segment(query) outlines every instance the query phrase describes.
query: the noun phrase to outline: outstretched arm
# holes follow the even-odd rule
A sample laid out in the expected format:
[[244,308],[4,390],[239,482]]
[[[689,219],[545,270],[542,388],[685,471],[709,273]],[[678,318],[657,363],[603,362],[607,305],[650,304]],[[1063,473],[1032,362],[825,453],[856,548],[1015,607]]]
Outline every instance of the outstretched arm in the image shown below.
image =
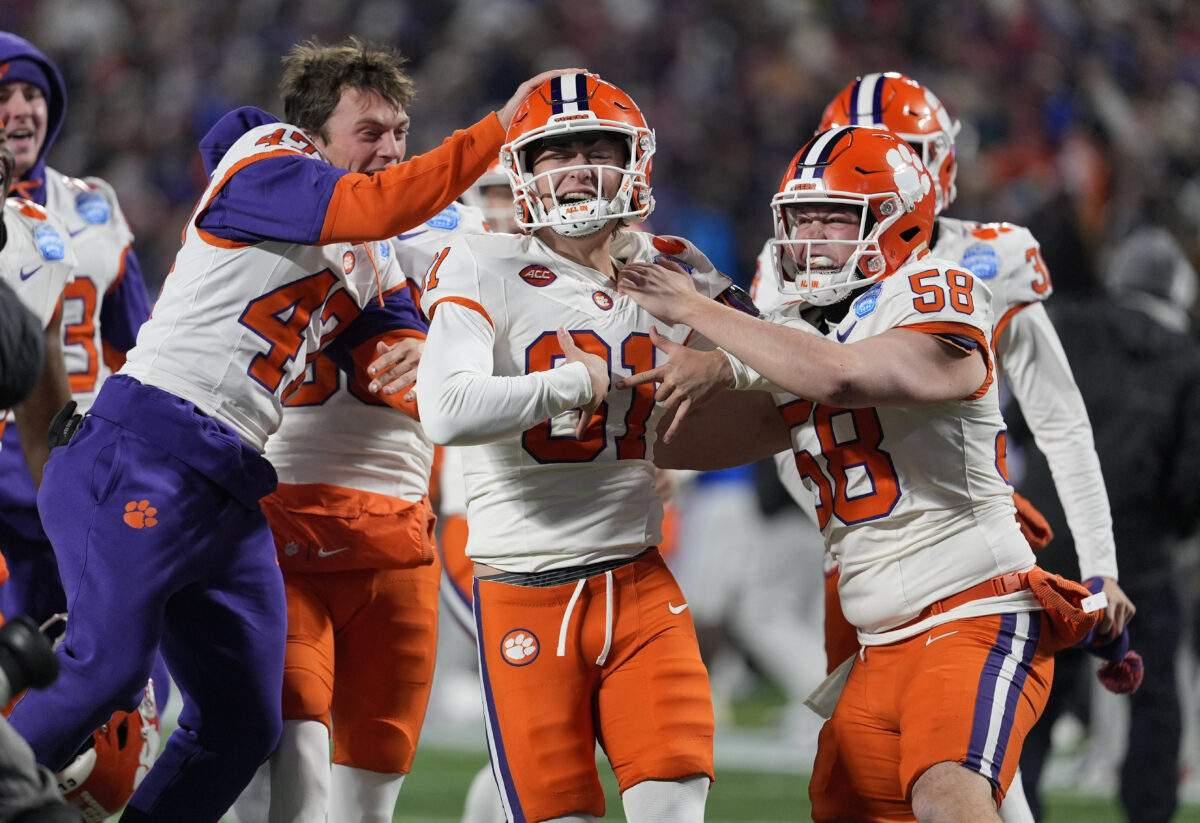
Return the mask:
[[987,366],[981,352],[966,352],[948,345],[932,335],[899,327],[851,344],[839,344],[823,337],[756,318],[704,298],[680,268],[648,263],[627,264],[619,272],[618,289],[656,317],[666,321],[688,325],[783,390],[812,401],[844,408],[923,405],[961,399],[974,393],[987,378]]

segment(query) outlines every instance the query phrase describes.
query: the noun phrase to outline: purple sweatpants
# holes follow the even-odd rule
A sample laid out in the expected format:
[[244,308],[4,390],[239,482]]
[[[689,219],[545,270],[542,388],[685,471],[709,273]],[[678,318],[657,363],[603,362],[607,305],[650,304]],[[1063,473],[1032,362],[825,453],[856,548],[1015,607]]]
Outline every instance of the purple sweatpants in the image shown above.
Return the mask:
[[286,628],[286,603],[273,542],[257,501],[277,483],[272,466],[226,427],[198,412],[192,404],[124,376],[110,377],[72,442],[51,454],[38,500],[43,523],[55,549],[70,616],[63,645],[58,650],[61,674],[47,690],[29,692],[12,713],[11,723],[31,745],[40,763],[58,770],[84,740],[117,709],[132,710],[150,674],[156,650],[161,650],[185,702],[179,725],[122,816],[122,821],[218,821],[277,743],[281,727],[280,705]]

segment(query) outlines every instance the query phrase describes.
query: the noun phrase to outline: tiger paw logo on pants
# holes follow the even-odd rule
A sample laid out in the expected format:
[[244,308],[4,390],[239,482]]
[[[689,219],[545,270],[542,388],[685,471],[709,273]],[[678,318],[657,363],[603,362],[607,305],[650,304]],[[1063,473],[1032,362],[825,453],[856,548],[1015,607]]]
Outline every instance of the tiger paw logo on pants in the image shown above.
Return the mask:
[[159,522],[156,517],[157,509],[150,505],[148,500],[143,499],[138,501],[130,501],[126,504],[123,518],[126,524],[135,529],[151,528]]
[[515,666],[525,666],[532,662],[537,656],[540,650],[540,643],[532,632],[526,629],[516,629],[508,631],[502,640],[502,653],[506,662]]

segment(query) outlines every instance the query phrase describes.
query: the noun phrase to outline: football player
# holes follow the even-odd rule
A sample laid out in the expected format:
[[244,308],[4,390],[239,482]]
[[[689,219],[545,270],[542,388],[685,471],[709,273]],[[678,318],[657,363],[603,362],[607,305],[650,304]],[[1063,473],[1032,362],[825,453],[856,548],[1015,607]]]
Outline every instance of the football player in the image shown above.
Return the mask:
[[[330,358],[322,354],[311,362],[304,380],[285,401],[283,420],[264,452],[280,476],[279,487],[261,502],[273,535],[288,603],[288,639],[284,671],[283,730],[279,746],[259,772],[269,774],[269,813],[251,808],[255,792],[248,790],[234,807],[241,820],[391,822],[401,787],[412,765],[427,706],[436,658],[440,564],[433,532],[434,518],[428,494],[434,450],[416,419],[382,402],[377,393],[391,395],[413,383],[409,364],[415,364],[425,339],[425,322],[416,321],[405,338],[376,363],[367,391],[347,380]],[[391,240],[387,265],[401,276],[396,288],[417,289],[417,283],[402,276],[411,271],[418,278],[451,235],[487,231],[481,210],[454,202],[431,219]],[[407,126],[389,153],[376,156],[374,173],[404,159]],[[411,90],[402,100],[402,117],[411,99]]]
[[[736,289],[687,241],[618,229],[648,216],[653,206],[649,175],[656,144],[637,105],[620,89],[590,73],[554,77],[533,91],[516,112],[501,155],[525,233],[458,238],[441,250],[425,277],[422,305],[431,323],[418,375],[422,422],[435,443],[462,446],[469,527],[466,552],[474,564],[473,605],[492,767],[508,820],[588,820],[604,814],[604,798],[596,767],[596,741],[601,740],[615,772],[628,820],[700,821],[711,779],[713,719],[709,686],[686,601],[657,550],[663,514],[653,468],[654,427],[662,411],[649,388],[610,392],[610,376],[635,373],[655,365],[648,332],[655,319],[615,292],[618,260],[684,259],[707,296],[735,301]],[[686,340],[691,330],[679,325],[666,332],[675,340]],[[545,740],[554,740],[554,758],[545,758]]]
[[[1083,578],[1101,577],[1110,605],[1102,631],[1109,639],[1119,633],[1134,609],[1117,582],[1117,567],[1108,501],[1087,414],[1058,339],[1042,304],[1052,294],[1052,284],[1036,240],[1026,228],[1006,223],[978,223],[949,217],[943,213],[955,198],[957,169],[955,138],[961,127],[931,90],[903,74],[877,73],[856,78],[829,103],[822,117],[821,130],[847,125],[875,126],[892,130],[920,153],[934,180],[936,218],[930,243],[935,256],[955,261],[986,283],[993,294],[994,334],[998,375],[1006,379],[1052,468],[1077,549]],[[771,256],[779,250],[768,242],[759,258],[752,294],[763,309],[775,307],[790,297],[776,276]],[[1036,547],[1048,540],[1042,517],[1019,494],[1015,499],[1024,531]],[[857,649],[852,639],[847,647],[844,634],[831,636],[827,666],[831,670]],[[827,626],[837,625],[836,567],[829,574]],[[786,454],[778,458],[781,479],[801,497],[810,496],[796,489],[797,477]]]
[[[956,197],[957,161],[955,139],[961,127],[931,90],[904,74],[891,72],[862,75],[846,86],[825,108],[820,129],[849,125],[873,126],[890,129],[919,151],[934,180],[936,218],[930,242],[934,255],[952,260],[986,282],[993,295],[995,326],[992,333],[998,375],[1007,381],[1041,449],[1049,461],[1074,539],[1082,578],[1099,578],[1110,604],[1101,633],[1107,640],[1119,634],[1135,609],[1119,585],[1111,515],[1088,416],[1061,345],[1042,304],[1054,291],[1036,239],[1023,227],[1005,223],[984,224],[949,217],[944,213]],[[825,594],[827,670],[831,670],[858,649],[856,634],[841,615],[837,592],[838,568],[827,554]],[[782,269],[771,262],[772,248],[768,242],[760,256],[752,292],[760,306],[776,306],[788,296],[774,273]],[[1022,529],[1036,550],[1051,538],[1044,520],[1028,500],[1014,494]],[[799,499],[811,498],[799,485],[789,452],[775,456],[781,480]],[[1022,791],[1011,792],[1002,813],[1008,823],[1033,820]],[[1019,771],[1014,784],[1022,789]]]
[[[516,104],[547,74],[527,82],[507,105],[427,154],[368,175],[368,162],[383,134],[400,129],[398,55],[353,41],[340,46],[298,46],[294,82],[307,84],[320,128],[307,130],[251,108],[234,110],[219,121],[200,144],[213,175],[188,223],[173,270],[121,371],[106,381],[71,443],[55,451],[39,496],[39,509],[55,548],[72,613],[60,658],[63,672],[52,688],[26,696],[11,718],[45,764],[60,767],[88,733],[117,708],[132,708],[159,646],[185,699],[177,730],[133,796],[124,816],[147,820],[218,820],[278,742],[286,630],[286,601],[272,538],[258,501],[276,488],[276,472],[260,453],[280,421],[283,395],[302,376],[308,357],[333,340],[345,366],[361,373],[379,341],[417,316],[405,289],[385,293],[380,284],[381,243],[439,212],[481,173],[499,146]],[[139,569],[137,585],[127,585],[129,568]]]
[[676,267],[643,263],[623,267],[619,289],[662,320],[690,325],[726,352],[696,352],[654,335],[669,363],[617,385],[634,386],[661,380],[657,397],[676,413],[655,458],[668,465],[707,469],[764,457],[790,442],[796,467],[813,495],[827,546],[841,566],[840,599],[862,647],[837,672],[847,678],[831,718],[822,729],[810,789],[814,820],[915,819],[999,820],[996,810],[1016,768],[1023,737],[1044,708],[1053,668],[1052,651],[1080,640],[1101,615],[1084,607],[1087,589],[1041,573],[1016,521],[1010,488],[1002,472],[1003,426],[991,352],[991,295],[982,280],[927,251],[936,208],[933,178],[910,146],[885,129],[846,127],[820,132],[792,159],[772,203],[777,225],[771,251],[801,300],[784,306],[769,323],[709,303]]

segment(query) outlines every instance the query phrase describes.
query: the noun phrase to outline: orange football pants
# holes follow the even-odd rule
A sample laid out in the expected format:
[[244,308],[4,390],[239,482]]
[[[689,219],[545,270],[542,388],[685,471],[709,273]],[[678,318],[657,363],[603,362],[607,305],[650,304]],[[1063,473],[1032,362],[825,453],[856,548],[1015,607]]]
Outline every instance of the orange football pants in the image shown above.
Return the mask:
[[1047,624],[1042,611],[967,618],[939,625],[930,631],[890,645],[865,647],[855,663],[832,717],[821,729],[810,789],[814,821],[913,821],[911,794],[914,783],[929,767],[944,761],[956,762],[988,779],[999,805],[1017,767],[1024,738],[1044,709],[1052,681],[1054,656],[1041,647]]
[[714,718],[708,679],[685,598],[656,549],[622,566],[577,582],[542,588],[475,579],[475,618],[485,695],[485,721],[493,769],[510,820],[539,821],[571,814],[604,815],[606,805],[595,762],[597,740],[607,754],[622,792],[645,780],[673,780],[701,774],[712,779]]
[[433,564],[409,569],[359,570],[318,573],[284,572],[288,614],[288,629],[284,677],[283,718],[315,720],[332,726],[333,762],[377,772],[407,774],[411,768],[430,693],[437,647],[438,599],[441,565],[435,554]]

